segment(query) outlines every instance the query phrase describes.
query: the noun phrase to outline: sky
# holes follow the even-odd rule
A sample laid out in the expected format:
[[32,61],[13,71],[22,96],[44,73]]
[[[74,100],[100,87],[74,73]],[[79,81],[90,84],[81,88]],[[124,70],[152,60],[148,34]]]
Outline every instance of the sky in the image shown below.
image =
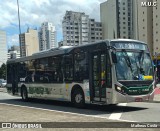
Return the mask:
[[[56,28],[57,34],[57,42],[63,40],[62,37],[62,20],[67,10],[70,11],[83,12],[91,18],[95,19],[96,21],[100,21],[100,4],[108,0],[19,0],[20,22],[21,20],[21,33],[22,33],[26,32],[28,28],[36,29],[35,28],[39,29],[42,23],[48,21],[48,22],[52,22]],[[19,45],[19,28],[18,15],[17,0],[0,0],[0,29],[6,31],[7,37],[7,46],[8,48],[13,45]]]

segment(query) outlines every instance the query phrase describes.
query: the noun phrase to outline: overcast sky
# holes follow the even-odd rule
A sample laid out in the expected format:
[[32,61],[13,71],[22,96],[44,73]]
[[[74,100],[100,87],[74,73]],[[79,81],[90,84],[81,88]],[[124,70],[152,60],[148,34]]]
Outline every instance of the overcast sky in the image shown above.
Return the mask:
[[[94,18],[96,21],[100,21],[100,3],[107,1],[108,0],[19,0],[20,13],[21,27],[22,33],[26,31],[28,27],[33,28],[39,28],[42,22],[49,21],[47,22],[52,22],[56,27],[57,32],[58,36],[57,41],[63,40],[62,39],[62,31],[61,24],[63,17],[65,14],[66,10],[71,11],[86,12],[84,13],[90,16],[90,18]],[[14,45],[18,45],[19,44],[18,39],[19,30],[18,25],[17,0],[0,0],[0,28],[1,30],[5,30],[7,34],[7,40],[8,46]]]

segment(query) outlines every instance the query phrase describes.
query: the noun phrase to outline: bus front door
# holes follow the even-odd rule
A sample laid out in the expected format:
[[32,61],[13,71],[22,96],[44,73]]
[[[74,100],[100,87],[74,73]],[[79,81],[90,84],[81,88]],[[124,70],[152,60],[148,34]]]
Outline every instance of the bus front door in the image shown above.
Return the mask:
[[106,101],[105,97],[106,99],[106,54],[103,52],[96,52],[91,55],[91,73],[92,77],[90,81],[91,88],[90,86],[90,88],[92,93],[91,100],[99,102],[104,102]]

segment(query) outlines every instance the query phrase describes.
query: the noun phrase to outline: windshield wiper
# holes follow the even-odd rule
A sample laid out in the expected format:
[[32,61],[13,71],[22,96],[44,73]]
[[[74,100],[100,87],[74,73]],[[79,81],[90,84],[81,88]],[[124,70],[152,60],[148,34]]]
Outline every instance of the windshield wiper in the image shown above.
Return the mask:
[[122,51],[124,54],[123,55],[128,67],[130,67],[131,72],[133,72],[133,69],[132,68],[130,59],[125,49],[122,50]]
[[145,75],[144,69],[142,67],[144,59],[144,51],[143,49],[140,53],[139,60],[139,68],[140,74]]

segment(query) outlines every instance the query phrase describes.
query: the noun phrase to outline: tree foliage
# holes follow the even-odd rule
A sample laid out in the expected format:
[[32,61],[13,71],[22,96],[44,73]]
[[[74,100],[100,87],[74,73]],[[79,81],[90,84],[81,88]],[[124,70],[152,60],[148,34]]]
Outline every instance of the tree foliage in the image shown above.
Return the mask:
[[7,68],[6,70],[6,64],[3,63],[0,68],[0,78],[6,79],[6,72]]

